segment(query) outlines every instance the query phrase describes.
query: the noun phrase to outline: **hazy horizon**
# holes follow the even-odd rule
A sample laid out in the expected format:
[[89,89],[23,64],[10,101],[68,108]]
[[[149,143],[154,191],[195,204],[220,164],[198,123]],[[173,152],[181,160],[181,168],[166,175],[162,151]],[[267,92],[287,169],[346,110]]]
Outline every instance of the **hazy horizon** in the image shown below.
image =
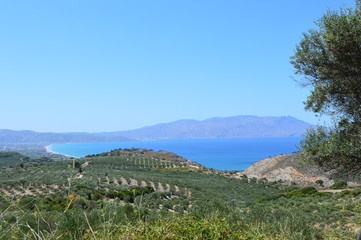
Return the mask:
[[[163,122],[155,123],[150,125],[142,126],[138,128],[121,130],[109,131],[79,131],[65,132],[57,131],[59,132],[53,131],[38,131],[31,129],[4,129],[0,128],[0,130],[4,130],[23,131],[31,131],[43,133],[87,133],[116,132],[131,131],[154,126],[164,124],[174,123],[180,121],[193,121],[202,122],[210,119],[217,118],[224,118],[243,117],[249,117],[247,116],[256,117],[261,117],[259,118],[268,117],[288,117],[295,118],[292,116],[266,116],[248,115],[237,115],[237,116],[217,117],[219,116],[203,119],[178,119],[173,121],[167,122]],[[301,120],[296,118],[296,119],[304,122],[309,124],[316,125],[305,121]]]
[[289,62],[296,45],[300,40],[303,32],[315,27],[314,23],[328,8],[336,10],[341,6],[354,7],[354,1],[349,0],[291,1],[286,0],[247,2],[202,0],[196,1],[118,1],[112,0],[105,2],[80,0],[74,1],[65,0],[60,2],[36,1],[7,2],[1,4],[0,15],[2,34],[0,41],[0,75],[2,92],[0,96],[3,114],[0,121],[0,129],[29,130],[40,132],[108,132],[129,130],[184,119],[202,120],[218,116],[222,117],[244,115],[271,116],[290,116],[316,125],[319,121],[312,112],[305,112],[303,103],[309,93],[309,89],[303,89],[292,79],[294,70]]

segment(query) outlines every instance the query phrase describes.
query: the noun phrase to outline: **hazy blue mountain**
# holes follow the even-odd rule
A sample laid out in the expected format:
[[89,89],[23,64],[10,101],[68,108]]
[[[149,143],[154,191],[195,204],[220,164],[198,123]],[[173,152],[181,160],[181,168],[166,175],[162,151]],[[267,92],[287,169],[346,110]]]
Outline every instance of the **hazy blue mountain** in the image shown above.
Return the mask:
[[180,120],[168,123],[164,123],[133,130],[118,132],[122,136],[139,140],[160,139],[171,139],[194,138],[224,138],[247,137],[280,137],[301,136],[308,127],[312,127],[312,124],[305,122],[289,116],[275,117],[242,116],[241,116],[237,116],[233,117],[218,117],[207,119],[202,121],[192,120]]
[[67,143],[90,142],[100,142],[123,141],[130,141],[131,139],[121,136],[117,133],[50,133],[52,132],[46,133],[42,133],[33,131],[25,130],[20,131],[8,130],[0,130],[0,143],[14,143],[18,144],[29,143],[45,143],[43,144],[52,143]]
[[26,130],[21,131],[7,130],[0,130],[0,143],[43,143],[47,144],[54,143],[98,142],[107,142],[156,139],[218,138],[253,137],[277,137],[300,136],[305,132],[306,128],[313,126],[308,123],[289,116],[285,117],[268,117],[246,116],[236,116],[234,117],[227,117],[223,118],[219,117],[212,118],[201,121],[193,120],[180,120],[168,123],[163,123],[134,130],[113,132],[93,133],[43,133]]

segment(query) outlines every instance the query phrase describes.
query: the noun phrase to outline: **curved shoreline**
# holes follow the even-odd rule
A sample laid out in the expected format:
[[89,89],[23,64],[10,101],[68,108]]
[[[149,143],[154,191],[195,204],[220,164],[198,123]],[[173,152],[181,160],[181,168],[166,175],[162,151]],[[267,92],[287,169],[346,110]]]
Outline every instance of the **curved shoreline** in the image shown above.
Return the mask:
[[79,157],[69,155],[56,152],[51,149],[51,147],[55,144],[52,144],[44,146],[45,149],[47,153],[60,155],[65,156],[71,158],[77,158]]
[[54,144],[52,144],[48,145],[44,146],[44,147],[48,153],[59,154],[51,150],[51,146]]
[[[106,152],[116,149],[123,148],[134,148],[153,149],[154,151],[165,150],[176,154],[190,160],[211,168],[224,171],[239,171],[247,169],[252,164],[268,157],[287,153],[291,153],[298,150],[293,146],[299,142],[299,138],[288,137],[286,138],[261,138],[213,139],[189,139],[149,141],[125,142],[105,142],[77,143],[61,144],[58,146],[55,144],[47,146],[49,151],[57,154],[55,150],[59,149],[62,155],[70,157],[80,158],[84,156]],[[75,156],[70,155],[75,154]]]

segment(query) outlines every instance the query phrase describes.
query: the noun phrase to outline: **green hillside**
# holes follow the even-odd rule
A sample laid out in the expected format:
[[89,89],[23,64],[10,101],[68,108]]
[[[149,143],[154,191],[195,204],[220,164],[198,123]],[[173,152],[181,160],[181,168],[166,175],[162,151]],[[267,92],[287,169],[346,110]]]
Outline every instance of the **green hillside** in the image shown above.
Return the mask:
[[268,182],[264,180],[249,179],[245,176],[237,178],[230,173],[214,171],[187,161],[175,161],[173,157],[168,159],[153,152],[130,154],[131,151],[118,151],[66,161],[49,161],[42,159],[25,161],[19,164],[15,161],[11,166],[2,169],[0,176],[0,239],[351,239],[355,238],[357,229],[361,227],[361,188],[338,193],[320,193],[312,189],[298,189],[294,186],[287,186],[279,182]]
[[11,166],[12,166],[23,163],[24,161],[28,161],[30,159],[18,153],[14,152],[0,152],[0,168],[5,168]]

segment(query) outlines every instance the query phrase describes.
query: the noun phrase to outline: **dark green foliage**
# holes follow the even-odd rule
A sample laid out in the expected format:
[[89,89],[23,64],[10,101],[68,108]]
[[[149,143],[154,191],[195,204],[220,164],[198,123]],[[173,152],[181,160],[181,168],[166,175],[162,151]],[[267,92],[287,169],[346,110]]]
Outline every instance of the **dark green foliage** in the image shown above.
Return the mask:
[[20,166],[24,167],[23,161],[30,159],[18,153],[12,152],[0,152],[0,168],[13,166],[17,164]]
[[361,128],[360,126],[348,124],[339,124],[339,126],[333,129],[323,127],[319,127],[316,129],[310,129],[308,130],[304,140],[301,141],[300,146],[304,149],[303,153],[304,159],[317,164],[328,169],[336,169],[341,173],[347,176],[350,175],[355,175],[361,171],[361,138],[357,136]]
[[76,168],[80,168],[81,167],[81,163],[80,163],[76,161],[74,164],[75,169]]
[[337,12],[331,11],[326,12],[322,18],[317,21],[317,29],[313,29],[308,32],[303,34],[303,38],[297,47],[291,62],[296,69],[296,73],[305,76],[305,85],[312,87],[311,95],[307,98],[306,108],[316,112],[343,114],[353,120],[361,119],[361,87],[360,89],[361,50],[360,46],[361,40],[361,9],[357,8],[355,9],[344,9]]
[[303,35],[303,38],[297,47],[291,62],[296,69],[296,73],[305,76],[304,85],[311,87],[311,93],[306,102],[306,109],[319,113],[333,116],[337,122],[333,128],[326,128],[310,129],[301,145],[306,159],[329,169],[337,169],[344,172],[353,173],[361,171],[361,89],[361,17],[361,9],[359,4],[356,9],[343,9],[337,12],[329,11],[317,22],[317,29],[313,29]]
[[307,187],[306,187],[295,190],[288,193],[285,193],[281,195],[287,198],[294,197],[304,197],[309,196],[317,192],[317,189],[311,186]]
[[42,206],[42,209],[50,211],[52,210],[57,211],[64,211],[68,203],[68,199],[60,197],[53,197],[55,198],[48,197],[41,201]]
[[324,181],[322,180],[316,180],[315,183],[320,185],[322,188],[323,186]]
[[79,184],[75,186],[75,188],[80,189],[86,189],[89,187],[87,185],[83,184]]
[[341,182],[337,182],[333,184],[330,188],[333,189],[342,189],[347,187],[347,182],[343,181],[339,181]]
[[341,194],[340,192],[338,196],[341,198],[348,196],[351,197],[357,197],[361,195],[361,189],[358,189],[354,190],[347,190],[341,192]]
[[127,202],[133,203],[135,198],[139,196],[140,196],[154,192],[154,190],[152,187],[146,186],[148,187],[133,187],[129,189],[125,190],[115,191],[116,190],[111,190],[108,192],[104,193],[106,197],[113,199],[116,198],[123,200]]
[[275,200],[282,197],[286,198],[297,197],[307,197],[315,194],[316,192],[317,194],[317,189],[311,186],[308,187],[300,188],[292,191],[286,192],[266,198],[262,198],[256,199],[257,204],[258,203]]

